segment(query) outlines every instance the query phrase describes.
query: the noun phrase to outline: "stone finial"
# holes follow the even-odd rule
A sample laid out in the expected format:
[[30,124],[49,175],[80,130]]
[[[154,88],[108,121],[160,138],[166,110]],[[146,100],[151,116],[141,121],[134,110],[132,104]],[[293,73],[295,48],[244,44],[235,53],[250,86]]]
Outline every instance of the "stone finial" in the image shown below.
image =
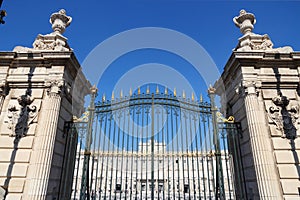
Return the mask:
[[61,11],[52,14],[50,18],[50,23],[52,24],[52,28],[55,33],[59,33],[60,34],[64,33],[66,27],[68,27],[72,21],[72,17],[66,15],[66,11],[63,9],[59,10]]
[[254,27],[253,25],[257,22],[256,21],[255,16],[251,13],[247,13],[243,8],[240,12],[239,16],[237,16],[233,18],[233,22],[234,22],[236,26],[240,28],[240,30],[244,35],[247,34],[251,33]]

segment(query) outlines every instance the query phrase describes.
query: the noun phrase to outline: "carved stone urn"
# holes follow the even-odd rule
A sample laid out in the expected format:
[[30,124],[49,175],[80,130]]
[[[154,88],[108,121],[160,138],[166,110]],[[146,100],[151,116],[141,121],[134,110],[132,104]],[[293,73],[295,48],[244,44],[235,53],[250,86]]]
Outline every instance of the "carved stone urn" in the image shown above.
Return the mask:
[[256,21],[255,17],[252,13],[248,13],[244,10],[241,10],[239,16],[233,18],[233,22],[234,22],[236,26],[240,28],[240,30],[244,35],[247,34],[251,33],[254,27],[253,25],[257,22]]
[[72,18],[71,17],[66,15],[66,11],[63,9],[62,8],[59,12],[55,13],[52,14],[50,18],[50,23],[52,24],[52,28],[55,33],[63,34],[65,30],[67,26],[68,27],[72,20]]

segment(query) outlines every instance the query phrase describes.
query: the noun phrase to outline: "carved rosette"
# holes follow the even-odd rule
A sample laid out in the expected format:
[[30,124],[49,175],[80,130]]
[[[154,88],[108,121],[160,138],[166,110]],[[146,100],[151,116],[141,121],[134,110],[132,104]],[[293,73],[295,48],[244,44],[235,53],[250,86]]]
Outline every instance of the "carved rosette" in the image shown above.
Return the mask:
[[64,80],[62,79],[52,79],[45,81],[45,86],[48,87],[47,92],[49,96],[60,96],[62,93],[63,88],[64,84]]
[[7,115],[9,120],[8,123],[8,128],[12,130],[10,136],[19,139],[22,137],[26,136],[28,130],[34,119],[36,118],[37,114],[37,109],[35,105],[31,105],[34,100],[33,98],[28,95],[22,95],[17,99],[20,106],[20,107],[15,106],[17,105],[10,105],[8,109],[8,115]]
[[299,115],[299,106],[297,105],[293,105],[289,106],[290,101],[286,96],[278,95],[272,99],[272,101],[274,105],[269,107],[268,112],[270,119],[275,123],[276,127],[277,130],[281,131],[282,135],[282,138],[293,139],[297,138],[297,131],[298,127],[297,126]]

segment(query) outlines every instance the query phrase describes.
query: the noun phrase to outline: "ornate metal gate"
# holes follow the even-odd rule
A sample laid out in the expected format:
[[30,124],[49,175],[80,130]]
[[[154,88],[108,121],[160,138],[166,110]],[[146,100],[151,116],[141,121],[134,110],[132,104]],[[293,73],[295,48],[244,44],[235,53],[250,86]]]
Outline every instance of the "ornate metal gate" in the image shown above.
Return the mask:
[[[91,103],[84,118],[76,119],[66,127],[67,137],[78,138],[76,159],[70,163],[66,162],[74,178],[62,190],[66,192],[65,199],[129,199],[152,199],[245,199],[242,165],[239,159],[239,139],[238,130],[233,120],[223,118],[217,111],[214,101],[214,88],[209,88],[210,103],[195,100],[193,94],[191,99],[186,99],[185,95],[178,97],[175,92],[169,95],[167,89],[163,94],[158,91],[151,93],[147,90],[145,94],[138,90],[137,94],[131,94],[127,97],[113,98],[109,101],[103,98],[102,102],[94,103],[96,92],[95,88],[92,93]],[[65,152],[74,151],[74,145],[69,145]]]

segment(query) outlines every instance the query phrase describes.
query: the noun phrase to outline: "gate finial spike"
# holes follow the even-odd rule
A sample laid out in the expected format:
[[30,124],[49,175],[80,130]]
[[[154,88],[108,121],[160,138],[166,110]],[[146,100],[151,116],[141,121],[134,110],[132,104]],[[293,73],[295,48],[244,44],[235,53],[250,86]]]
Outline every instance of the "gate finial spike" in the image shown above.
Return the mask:
[[195,99],[194,92],[192,92],[192,98],[191,96],[193,102]]
[[132,96],[132,88],[130,88],[129,92],[129,96]]
[[200,95],[200,101],[202,104],[203,101],[203,97],[201,93]]
[[140,87],[138,87],[138,95],[142,94],[141,93]]
[[168,95],[168,90],[166,86],[165,89],[165,95]]
[[105,102],[106,101],[105,94],[106,93],[103,93],[102,100],[102,102]]
[[159,94],[159,88],[157,84],[156,89],[156,94]]
[[115,98],[114,95],[114,91],[112,91],[111,101],[112,100],[113,102]]
[[120,99],[124,98],[123,97],[123,90],[121,88],[120,95]]
[[175,98],[177,96],[176,89],[175,87],[173,92],[174,96]]
[[148,85],[146,90],[146,94],[150,94],[150,92],[149,85]]
[[182,96],[184,100],[186,97],[185,91],[183,89]]

